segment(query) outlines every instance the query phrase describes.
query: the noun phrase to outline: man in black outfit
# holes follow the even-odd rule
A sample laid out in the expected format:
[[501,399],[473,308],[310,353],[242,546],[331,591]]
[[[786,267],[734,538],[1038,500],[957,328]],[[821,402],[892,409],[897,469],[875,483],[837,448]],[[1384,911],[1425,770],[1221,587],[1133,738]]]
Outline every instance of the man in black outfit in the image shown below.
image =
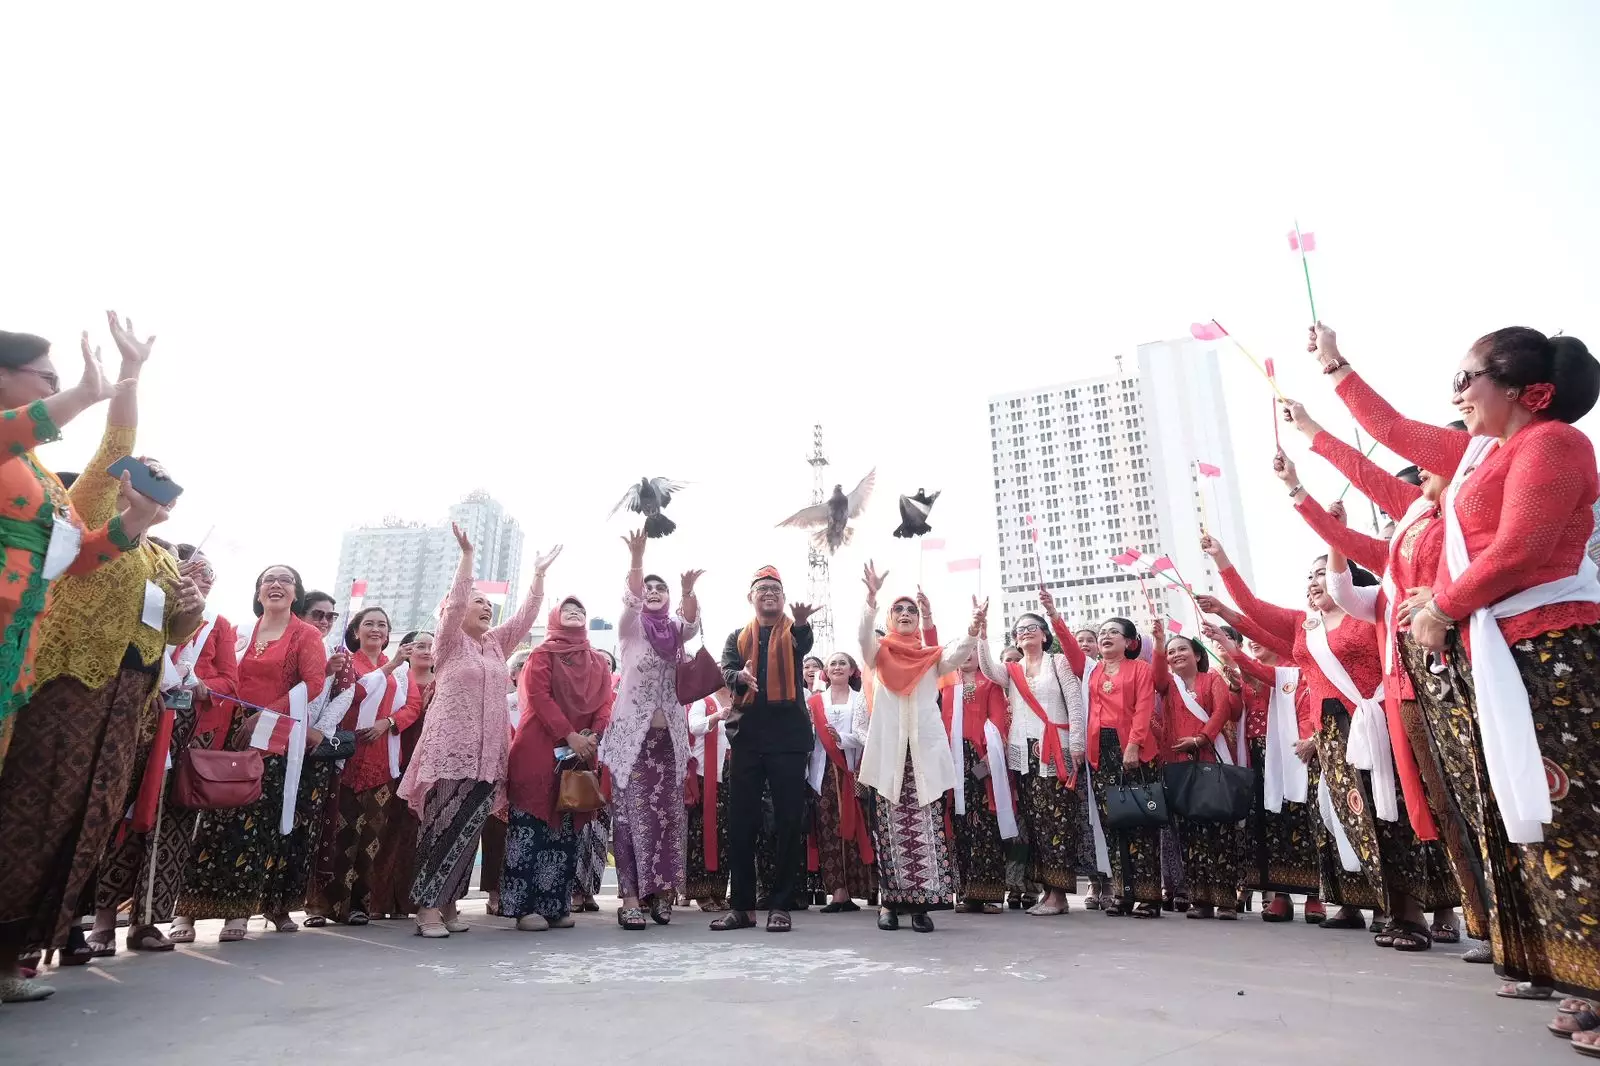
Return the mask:
[[755,619],[727,639],[721,661],[725,679],[735,701],[726,725],[730,751],[727,773],[729,824],[728,846],[731,878],[731,911],[710,925],[715,931],[748,928],[755,926],[757,836],[761,825],[763,788],[770,790],[775,819],[776,869],[766,929],[771,932],[789,932],[791,925],[790,909],[800,888],[807,765],[815,739],[802,678],[804,657],[812,650],[813,635],[808,621],[815,608],[799,603],[792,605],[792,621],[785,613],[785,596],[779,572],[769,565],[756,572],[748,597],[756,613]]

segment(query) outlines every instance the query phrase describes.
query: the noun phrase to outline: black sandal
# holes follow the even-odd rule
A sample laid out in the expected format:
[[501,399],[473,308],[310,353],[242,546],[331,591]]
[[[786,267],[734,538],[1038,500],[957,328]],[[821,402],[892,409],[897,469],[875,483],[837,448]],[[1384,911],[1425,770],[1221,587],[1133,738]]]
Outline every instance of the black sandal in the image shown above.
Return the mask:
[[1344,916],[1326,917],[1319,924],[1322,930],[1358,930],[1366,928],[1367,924],[1358,913],[1354,916]]
[[630,931],[645,931],[648,926],[644,912],[641,908],[633,907],[625,907],[618,910],[618,923],[624,929]]
[[883,931],[896,931],[900,927],[898,914],[892,911],[879,913],[877,922],[878,928]]
[[766,931],[770,933],[786,933],[792,931],[792,920],[788,911],[780,910],[774,910],[769,914],[766,925]]
[[1373,937],[1375,945],[1381,948],[1395,947],[1395,939],[1399,926],[1398,922],[1390,921],[1380,930]]
[[87,965],[94,956],[94,948],[88,944],[83,929],[77,926],[70,928],[66,945],[59,950],[58,961],[59,966],[76,966]]
[[1427,926],[1421,923],[1403,920],[1392,923],[1393,938],[1392,945],[1396,951],[1412,953],[1429,951],[1433,944],[1433,939]]
[[650,900],[650,917],[656,924],[665,926],[670,923],[673,912],[673,902],[671,896],[657,895]]
[[1460,930],[1453,926],[1438,926],[1431,929],[1432,941],[1437,944],[1456,944],[1460,942],[1461,938]]
[[1153,919],[1160,918],[1162,914],[1160,907],[1154,904],[1146,903],[1137,903],[1132,910],[1132,914],[1135,918],[1146,919]]
[[1190,898],[1185,894],[1178,894],[1173,897],[1173,903],[1172,910],[1178,913],[1185,913],[1189,911],[1192,904]]
[[709,928],[714,931],[730,931],[754,928],[756,924],[753,918],[741,910],[733,909],[709,924]]

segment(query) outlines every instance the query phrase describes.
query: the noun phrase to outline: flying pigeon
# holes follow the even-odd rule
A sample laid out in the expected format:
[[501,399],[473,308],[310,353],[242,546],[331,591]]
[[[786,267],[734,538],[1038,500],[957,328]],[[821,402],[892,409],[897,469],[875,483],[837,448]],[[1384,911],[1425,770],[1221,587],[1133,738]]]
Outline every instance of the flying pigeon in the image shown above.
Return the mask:
[[914,496],[900,495],[899,500],[899,509],[901,522],[892,535],[898,538],[910,538],[924,535],[931,531],[931,527],[926,521],[934,503],[941,493],[937,491],[929,495],[920,487]]
[[631,511],[645,515],[644,529],[648,538],[655,539],[670,535],[676,528],[676,524],[660,512],[669,504],[673,494],[682,490],[686,484],[664,478],[643,477],[637,484],[630,487],[611,513],[612,517],[625,507]]
[[832,495],[827,501],[804,508],[779,524],[780,527],[815,529],[811,539],[819,550],[826,547],[831,555],[842,545],[850,543],[854,531],[847,523],[860,516],[873,491],[876,470],[868,473],[847,497],[840,485],[836,485]]

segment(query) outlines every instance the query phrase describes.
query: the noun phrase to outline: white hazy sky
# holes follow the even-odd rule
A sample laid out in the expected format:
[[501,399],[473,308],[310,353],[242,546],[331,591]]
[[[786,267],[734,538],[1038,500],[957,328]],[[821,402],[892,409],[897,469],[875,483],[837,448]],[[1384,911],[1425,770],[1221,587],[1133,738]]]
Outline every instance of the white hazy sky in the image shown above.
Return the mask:
[[[1279,364],[1286,386],[1333,428],[1350,425],[1303,353],[1306,294],[1283,235],[1294,217],[1318,235],[1317,306],[1354,362],[1409,414],[1444,421],[1454,362],[1475,336],[1510,323],[1565,330],[1600,346],[1598,6],[1572,2],[1283,5],[844,4],[271,4],[11,5],[0,17],[0,327],[50,336],[66,369],[85,325],[109,347],[100,310],[115,306],[161,337],[145,378],[140,449],[163,459],[188,490],[166,535],[198,539],[212,524],[220,610],[247,619],[250,581],[266,563],[291,562],[315,585],[332,583],[341,531],[390,513],[428,520],[478,486],[508,503],[536,547],[566,542],[550,591],[578,591],[605,614],[627,564],[609,507],[643,473],[694,481],[670,512],[683,528],[648,560],[663,571],[705,566],[704,600],[714,632],[737,626],[750,571],[776,562],[797,599],[804,591],[804,538],[771,526],[808,499],[810,424],[823,421],[838,481],[878,468],[881,488],[855,549],[836,559],[836,617],[853,629],[865,554],[914,581],[916,550],[890,541],[895,493],[943,488],[933,520],[954,558],[982,551],[995,570],[985,402],[990,394],[1104,371],[1111,357],[1213,315]],[[1295,602],[1314,545],[1272,478],[1266,387],[1240,357],[1224,366],[1240,469],[1228,472],[1252,517],[1258,582],[1277,599]],[[970,585],[930,557],[928,588],[951,630]],[[59,469],[82,464],[104,418],[94,412],[44,454]],[[1303,474],[1327,498],[1343,482],[1312,457]]]

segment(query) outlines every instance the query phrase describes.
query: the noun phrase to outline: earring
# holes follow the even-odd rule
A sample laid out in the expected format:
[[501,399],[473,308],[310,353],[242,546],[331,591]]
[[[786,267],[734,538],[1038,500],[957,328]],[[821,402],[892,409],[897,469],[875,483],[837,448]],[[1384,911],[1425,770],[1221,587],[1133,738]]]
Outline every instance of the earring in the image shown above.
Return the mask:
[[1515,398],[1517,394],[1517,390],[1511,389],[1507,390],[1507,394],[1506,394],[1508,398]]

